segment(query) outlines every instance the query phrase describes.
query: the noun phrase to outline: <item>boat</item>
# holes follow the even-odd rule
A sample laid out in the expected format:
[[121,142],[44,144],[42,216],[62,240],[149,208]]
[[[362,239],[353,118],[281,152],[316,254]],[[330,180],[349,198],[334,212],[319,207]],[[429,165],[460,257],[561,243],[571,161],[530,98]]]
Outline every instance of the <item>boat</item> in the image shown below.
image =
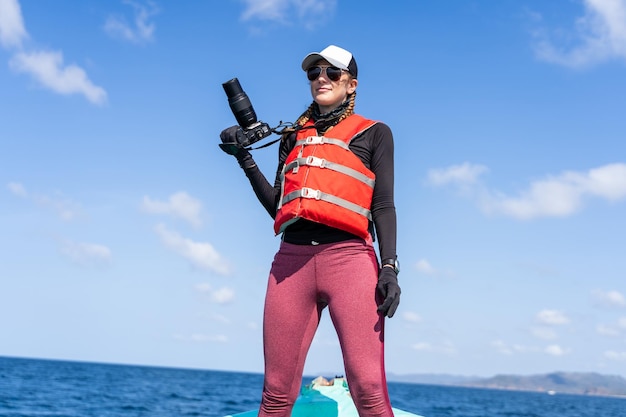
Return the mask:
[[[291,416],[294,417],[358,417],[358,413],[350,394],[346,380],[342,377],[336,377],[330,380],[320,377],[316,377],[310,384],[304,385],[294,405]],[[395,417],[422,417],[420,416],[400,409],[392,408]],[[256,417],[258,413],[258,409],[230,415],[224,417]]]

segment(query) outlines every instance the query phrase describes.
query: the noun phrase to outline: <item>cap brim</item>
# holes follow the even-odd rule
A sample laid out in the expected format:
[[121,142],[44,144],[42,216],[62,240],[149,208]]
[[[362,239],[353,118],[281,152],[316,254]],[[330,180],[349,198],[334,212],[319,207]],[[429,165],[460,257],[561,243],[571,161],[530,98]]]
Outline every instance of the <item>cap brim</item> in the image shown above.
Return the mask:
[[311,53],[306,56],[302,62],[302,69],[305,71],[318,61],[320,60],[324,60],[328,61],[331,65],[335,66],[340,69],[349,70],[345,65],[329,57],[323,55],[319,53]]

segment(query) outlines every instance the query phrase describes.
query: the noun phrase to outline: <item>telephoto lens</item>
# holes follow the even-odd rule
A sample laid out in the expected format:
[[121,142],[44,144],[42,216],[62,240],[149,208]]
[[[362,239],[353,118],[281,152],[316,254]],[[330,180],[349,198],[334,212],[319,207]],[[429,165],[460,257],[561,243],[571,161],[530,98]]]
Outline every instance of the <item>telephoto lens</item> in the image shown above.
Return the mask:
[[228,99],[230,107],[240,127],[247,129],[251,128],[257,121],[257,117],[252,105],[247,95],[243,90],[237,78],[234,78],[222,84]]

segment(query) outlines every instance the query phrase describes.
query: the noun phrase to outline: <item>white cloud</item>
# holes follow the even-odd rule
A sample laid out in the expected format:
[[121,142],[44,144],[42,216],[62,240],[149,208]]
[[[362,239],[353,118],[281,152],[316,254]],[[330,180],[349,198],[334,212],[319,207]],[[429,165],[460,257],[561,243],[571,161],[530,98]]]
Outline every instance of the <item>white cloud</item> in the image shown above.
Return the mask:
[[243,0],[245,7],[241,17],[245,21],[256,19],[266,21],[272,21],[284,24],[293,24],[296,17],[299,23],[310,29],[316,26],[316,23],[321,21],[320,17],[326,19],[334,13],[336,6],[337,0]]
[[447,341],[441,344],[437,345],[426,342],[419,342],[412,345],[411,348],[418,351],[427,352],[438,353],[448,355],[453,355],[457,354],[457,350],[451,342]]
[[287,12],[289,4],[289,0],[243,0],[246,6],[244,11],[242,14],[242,19],[247,20],[255,18],[261,20],[266,20],[283,21]]
[[408,322],[413,323],[418,323],[422,321],[422,320],[421,316],[416,313],[408,311],[403,313],[403,319]]
[[61,253],[69,258],[76,263],[83,266],[102,266],[110,263],[112,256],[111,250],[106,246],[92,243],[76,242],[69,240],[64,240],[61,245]]
[[511,197],[495,194],[483,201],[483,208],[488,212],[499,213],[520,219],[530,219],[540,217],[562,217],[570,215],[578,211],[582,206],[584,197],[597,197],[612,201],[623,199],[626,195],[626,164],[610,164],[584,172],[565,172],[558,176],[536,181],[530,184],[528,190],[522,192],[519,197]]
[[32,76],[43,86],[55,92],[66,95],[75,94],[82,94],[91,102],[95,104],[104,104],[107,99],[107,94],[104,89],[92,83],[83,69],[73,64],[65,66],[63,62],[63,57],[61,52],[39,51],[35,52],[21,52],[14,55],[9,63],[10,67],[17,72],[26,73]]
[[225,304],[231,302],[234,298],[235,293],[233,289],[225,287],[212,291],[212,300],[216,303],[221,304]]
[[7,183],[7,188],[14,194],[17,196],[25,198],[29,197],[28,196],[28,194],[24,187],[21,183],[16,183],[12,182],[8,184]]
[[134,10],[134,21],[130,25],[125,18],[120,16],[109,16],[106,21],[104,27],[105,31],[111,36],[138,44],[153,40],[156,27],[154,23],[150,21],[151,17],[158,13],[158,9],[154,3],[150,1],[143,3],[136,1],[124,1],[124,3],[130,5]]
[[541,351],[541,349],[533,346],[527,346],[516,344],[515,344],[511,346],[513,350],[518,353],[536,353]]
[[58,193],[54,196],[50,196],[42,194],[33,194],[27,191],[25,187],[21,183],[11,182],[7,186],[10,192],[17,196],[31,201],[37,205],[44,208],[53,210],[62,220],[69,221],[74,219],[80,216],[81,212],[80,208],[77,203],[70,200]]
[[521,353],[521,354],[528,353],[536,353],[540,351],[540,349],[536,347],[519,345],[520,344],[514,344],[510,345],[501,340],[496,340],[491,343],[492,347],[499,353],[505,355],[511,355]]
[[619,352],[617,351],[607,351],[605,352],[604,353],[604,357],[611,360],[620,361],[626,361],[626,351]]
[[54,196],[52,197],[44,195],[33,196],[35,203],[43,207],[51,209],[57,213],[57,214],[62,220],[69,221],[76,219],[81,215],[81,211],[78,205],[72,201],[67,199],[62,196]]
[[470,164],[468,161],[460,165],[456,165],[440,169],[432,169],[428,171],[427,181],[430,185],[439,186],[450,184],[455,184],[461,186],[474,184],[482,174],[488,171],[487,167],[482,165]]
[[434,268],[428,260],[424,259],[419,259],[415,265],[416,270],[420,273],[430,276],[435,277],[448,277],[446,278],[454,277],[454,272],[449,270],[441,270]]
[[202,270],[212,271],[220,275],[228,275],[230,272],[230,267],[223,258],[210,243],[195,242],[190,239],[185,238],[176,232],[169,230],[164,224],[158,224],[155,229],[163,244],[167,247],[185,258],[195,267]]
[[507,345],[504,341],[500,340],[496,340],[490,343],[495,348],[498,353],[505,355],[513,355],[514,352],[512,348]]
[[467,164],[429,171],[429,184],[436,185],[455,184],[475,198],[485,213],[500,214],[524,220],[542,217],[562,217],[570,215],[578,211],[582,206],[585,198],[597,197],[610,201],[617,201],[626,198],[626,163],[609,164],[583,172],[567,171],[560,174],[532,182],[527,189],[519,193],[517,197],[508,196],[501,192],[486,190],[483,185],[477,183],[478,175],[485,170],[476,165]]
[[210,318],[213,321],[225,324],[231,324],[231,320],[225,316],[220,314],[212,314]]
[[611,337],[618,337],[622,335],[622,332],[626,331],[626,317],[622,317],[617,320],[616,324],[612,326],[602,324],[596,325],[596,330],[599,335]]
[[619,308],[626,307],[626,299],[623,294],[615,290],[608,291],[598,290],[594,290],[592,293],[592,297],[593,297],[596,305],[602,307],[615,308]]
[[423,259],[422,259],[417,262],[416,267],[418,271],[427,275],[433,275],[437,272],[435,270],[427,260]]
[[582,67],[613,59],[626,59],[626,0],[583,0],[585,8],[585,14],[576,21],[576,30],[574,36],[578,39],[575,46],[569,48],[569,39],[564,39],[562,43],[568,46],[559,46],[560,40],[555,40],[544,30],[537,31],[536,53],[539,58],[546,61],[570,67]]
[[557,335],[553,328],[546,327],[542,326],[540,327],[532,327],[530,330],[531,334],[536,338],[543,340],[552,340],[557,339]]
[[15,53],[9,61],[9,66],[13,71],[30,75],[43,87],[63,95],[80,94],[92,103],[101,105],[107,101],[107,93],[103,88],[96,85],[91,81],[84,70],[75,64],[64,65],[62,53],[49,51],[28,51],[22,50],[22,42],[28,35],[24,23],[19,3],[15,0],[0,0],[0,44],[6,48],[11,47],[16,47],[20,51]]
[[163,214],[168,214],[187,221],[194,226],[198,227],[202,225],[201,215],[202,205],[200,201],[183,192],[178,192],[171,195],[166,202],[154,200],[147,196],[144,196],[142,204],[142,208],[146,213]]
[[545,348],[544,352],[550,355],[555,356],[563,356],[569,353],[569,349],[565,349],[558,345],[554,344],[555,345],[550,345]]
[[420,351],[430,351],[433,349],[431,344],[426,342],[418,342],[420,343],[416,343],[411,346],[414,349]]
[[569,323],[569,319],[563,312],[556,310],[551,310],[547,309],[539,312],[536,316],[536,320],[540,323],[546,325],[563,325]]
[[620,331],[616,328],[601,324],[600,324],[596,326],[596,331],[599,335],[603,336],[612,337],[617,337],[620,335]]
[[23,40],[29,36],[25,29],[20,6],[18,0],[0,0],[0,45],[6,48],[13,47],[20,48]]
[[208,297],[212,302],[219,304],[225,304],[230,302],[234,299],[235,293],[233,289],[225,287],[218,289],[214,290],[210,284],[206,283],[202,283],[197,285],[196,286],[196,290],[201,293]]
[[509,345],[501,340],[497,340],[490,343],[498,353],[509,356],[519,353],[522,354],[529,354],[545,353],[554,356],[562,356],[570,353],[570,350],[562,348],[560,345],[554,344],[548,346],[543,349],[538,348],[530,346],[515,345]]

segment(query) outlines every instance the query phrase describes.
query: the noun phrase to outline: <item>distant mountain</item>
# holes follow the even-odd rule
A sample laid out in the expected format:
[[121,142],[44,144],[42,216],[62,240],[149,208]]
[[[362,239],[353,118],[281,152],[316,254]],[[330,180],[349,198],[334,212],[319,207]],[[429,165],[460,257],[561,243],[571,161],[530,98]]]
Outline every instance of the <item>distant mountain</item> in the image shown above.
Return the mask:
[[533,391],[540,391],[562,393],[597,395],[613,395],[626,396],[626,380],[620,376],[612,375],[604,375],[596,373],[578,373],[556,372],[547,374],[526,376],[506,375],[497,375],[491,378],[474,381],[464,385],[468,386],[501,389]]
[[547,374],[525,376],[515,375],[499,375],[489,378],[470,377],[440,374],[421,374],[399,375],[391,374],[387,375],[389,382],[399,382],[438,385],[460,386],[495,389],[577,394],[592,395],[626,396],[626,379],[620,376],[612,375],[604,375],[596,373],[578,373],[556,372]]

